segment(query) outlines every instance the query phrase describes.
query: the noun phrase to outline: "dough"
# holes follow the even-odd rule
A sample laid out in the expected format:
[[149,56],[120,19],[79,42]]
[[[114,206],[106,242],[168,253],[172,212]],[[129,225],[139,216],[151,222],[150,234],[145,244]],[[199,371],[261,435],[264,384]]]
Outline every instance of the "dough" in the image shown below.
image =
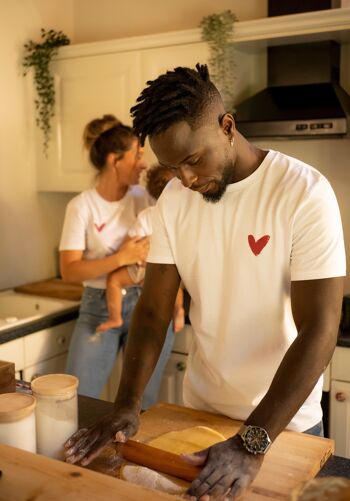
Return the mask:
[[349,501],[350,497],[350,480],[342,477],[324,477],[322,478],[316,478],[307,482],[298,489],[293,492],[291,496],[291,501]]
[[[204,449],[217,443],[225,440],[224,436],[218,432],[210,428],[203,426],[197,426],[178,431],[169,432],[149,441],[148,445],[170,452],[177,454],[186,453],[190,453]],[[136,465],[126,464],[121,469],[120,477],[129,482],[172,494],[183,494],[189,486],[188,482],[163,474],[154,471],[148,468]]]

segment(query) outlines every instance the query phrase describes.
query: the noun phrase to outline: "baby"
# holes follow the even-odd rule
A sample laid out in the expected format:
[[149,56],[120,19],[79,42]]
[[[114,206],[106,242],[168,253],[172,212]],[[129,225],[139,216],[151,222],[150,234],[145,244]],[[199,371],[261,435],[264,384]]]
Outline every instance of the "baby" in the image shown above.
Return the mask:
[[[107,289],[106,289],[109,318],[97,327],[96,332],[101,333],[111,328],[119,327],[123,324],[122,313],[122,288],[128,286],[142,283],[144,278],[145,270],[144,266],[132,265],[117,270],[109,274],[107,281]],[[156,199],[158,199],[167,183],[176,175],[171,169],[157,164],[148,170],[147,175],[146,188],[150,195]],[[155,208],[151,206],[145,209],[138,214],[136,222],[130,229],[128,233],[129,237],[133,237],[137,236],[141,237],[148,236],[152,233],[152,213]],[[183,292],[180,286],[175,302],[173,318],[173,328],[174,332],[179,332],[184,326]]]

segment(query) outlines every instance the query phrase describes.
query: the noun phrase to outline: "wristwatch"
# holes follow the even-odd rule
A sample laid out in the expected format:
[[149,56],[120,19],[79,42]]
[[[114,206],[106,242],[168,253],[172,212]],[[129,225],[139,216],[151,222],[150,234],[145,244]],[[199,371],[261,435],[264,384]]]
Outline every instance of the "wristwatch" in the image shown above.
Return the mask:
[[269,448],[272,442],[267,432],[264,428],[258,426],[248,425],[242,425],[238,432],[238,434],[242,439],[245,449],[249,452],[253,454],[265,454]]

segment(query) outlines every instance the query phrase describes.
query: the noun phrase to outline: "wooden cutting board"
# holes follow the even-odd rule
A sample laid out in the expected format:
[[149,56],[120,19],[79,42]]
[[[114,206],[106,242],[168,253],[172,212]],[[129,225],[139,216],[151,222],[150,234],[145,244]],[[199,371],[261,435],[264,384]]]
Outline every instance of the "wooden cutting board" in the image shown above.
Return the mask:
[[[0,480],[0,501],[26,501],[30,499],[37,501],[87,501],[112,499],[116,501],[123,500],[131,501],[136,500],[150,501],[157,500],[175,500],[181,498],[149,490],[100,473],[22,451],[6,446],[0,445],[0,469],[2,473]],[[293,489],[316,474],[333,451],[333,441],[294,432],[283,432],[277,439],[266,456],[263,466],[254,482],[250,491],[244,499],[248,501],[288,500]],[[227,437],[232,436],[237,430],[241,423],[222,416],[168,404],[159,404],[141,415],[141,427],[135,438],[141,441],[147,441],[169,431],[178,430],[198,425],[208,426],[218,431]]]
[[[308,435],[301,433],[287,431],[281,433],[272,446],[265,459],[262,467],[250,491],[243,499],[249,501],[288,500],[293,489],[309,479],[313,478],[334,451],[334,444],[333,440]],[[198,425],[207,426],[216,430],[221,433],[227,438],[236,433],[242,423],[219,415],[168,404],[158,404],[141,416],[141,427],[135,439],[145,442],[165,433]]]
[[14,289],[17,292],[35,295],[39,296],[50,297],[60,299],[65,299],[75,301],[80,301],[82,296],[83,288],[82,284],[72,284],[63,282],[63,280],[58,278],[53,278],[46,280],[24,285],[19,286]]

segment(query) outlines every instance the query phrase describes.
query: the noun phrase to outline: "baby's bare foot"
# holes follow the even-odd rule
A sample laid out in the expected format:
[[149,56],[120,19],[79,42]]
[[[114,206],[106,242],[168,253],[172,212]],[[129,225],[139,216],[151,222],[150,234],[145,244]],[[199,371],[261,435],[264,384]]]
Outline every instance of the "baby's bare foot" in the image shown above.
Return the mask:
[[106,331],[112,328],[117,328],[122,326],[123,325],[123,321],[121,317],[120,319],[106,320],[108,321],[104,322],[101,324],[96,328],[96,332],[101,333]]

